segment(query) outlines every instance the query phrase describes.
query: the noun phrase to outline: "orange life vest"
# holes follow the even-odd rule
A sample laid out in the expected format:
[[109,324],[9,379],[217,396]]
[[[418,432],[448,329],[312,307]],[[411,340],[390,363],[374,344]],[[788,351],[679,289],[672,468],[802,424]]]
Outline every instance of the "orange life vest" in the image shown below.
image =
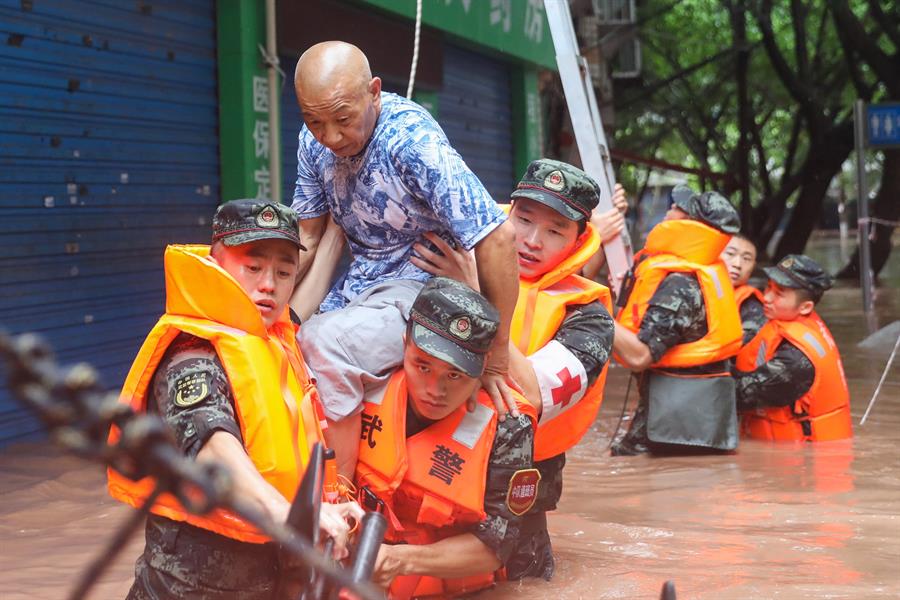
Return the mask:
[[[569,306],[585,305],[595,301],[601,301],[612,315],[611,295],[607,287],[577,274],[588,260],[600,249],[601,239],[592,225],[588,223],[581,242],[573,252],[553,269],[537,279],[520,278],[519,296],[511,324],[510,338],[520,351],[527,356],[542,348],[553,339],[564,319]],[[540,461],[561,454],[578,443],[593,421],[601,405],[608,365],[605,365],[599,377],[580,399],[549,419],[541,419],[535,435],[534,459]]]
[[[408,396],[405,373],[401,367],[390,379],[380,397],[369,397],[362,407],[363,430],[356,472],[357,485],[366,487],[384,501],[391,516],[391,524],[385,538],[390,543],[428,544],[458,534],[485,518],[484,499],[488,464],[497,426],[497,415],[490,397],[483,391],[479,394],[476,412],[469,413],[465,405],[408,439],[405,434]],[[397,599],[428,596],[451,597],[490,587],[496,578],[493,571],[469,577],[444,579],[426,576],[398,576],[390,585],[391,598]],[[519,402],[519,410],[535,421],[536,411],[523,397]]]
[[750,438],[780,441],[825,441],[852,438],[849,392],[838,348],[826,325],[813,311],[810,315],[790,321],[769,321],[738,355],[736,365],[738,370],[748,372],[754,370],[771,359],[782,340],[787,340],[801,350],[815,367],[815,377],[810,389],[790,406],[765,408],[742,414],[742,432]]
[[741,347],[742,327],[732,287],[724,264],[719,257],[731,236],[701,222],[688,219],[662,221],[651,230],[644,248],[636,258],[635,283],[626,304],[616,318],[622,325],[633,332],[637,333],[652,296],[667,275],[677,272],[694,274],[699,282],[706,310],[708,333],[701,339],[671,347],[652,368],[679,368],[697,366],[723,360],[735,355]]
[[739,310],[743,303],[752,296],[756,298],[760,303],[764,303],[763,292],[753,286],[745,284],[734,289],[735,300]]
[[[258,309],[236,281],[208,257],[209,247],[172,245],[165,252],[166,311],[145,340],[123,386],[119,400],[138,412],[146,412],[148,388],[159,364],[170,344],[181,331],[212,342],[229,380],[244,446],[260,474],[289,501],[293,499],[308,460],[312,443],[323,440],[320,425],[322,413],[315,388],[306,370],[295,339],[296,327],[290,321],[287,309],[268,331]],[[151,509],[153,513],[178,521],[183,521],[241,541],[260,543],[270,541],[251,525],[232,513],[219,509],[201,516],[188,513],[173,495],[163,494]],[[140,507],[154,488],[155,481],[149,477],[134,482],[109,468],[108,485],[112,497],[136,507]],[[116,443],[122,433],[114,426],[109,435],[110,443]]]

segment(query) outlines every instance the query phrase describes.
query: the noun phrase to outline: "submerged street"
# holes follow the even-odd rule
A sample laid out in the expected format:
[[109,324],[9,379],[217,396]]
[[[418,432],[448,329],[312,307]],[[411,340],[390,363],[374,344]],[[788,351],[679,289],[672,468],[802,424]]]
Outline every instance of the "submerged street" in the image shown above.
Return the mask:
[[[851,390],[856,438],[849,441],[796,446],[743,441],[736,455],[661,458],[608,456],[606,446],[619,418],[627,381],[624,368],[611,369],[604,405],[592,431],[569,456],[562,505],[548,518],[558,566],[553,582],[506,583],[478,597],[512,599],[657,598],[664,580],[674,579],[680,599],[896,598],[900,592],[900,546],[900,457],[896,449],[896,433],[900,428],[900,365],[896,361],[865,427],[857,425],[883,370],[891,345],[867,352],[855,347],[866,335],[858,288],[837,286],[826,295],[820,309],[840,345]],[[129,510],[106,496],[102,470],[59,453],[47,443],[13,446],[0,457],[0,565],[0,598],[63,598],[79,574],[126,517]],[[123,597],[131,583],[134,562],[144,543],[139,533],[110,569],[91,596],[99,599]],[[881,327],[900,317],[900,261],[894,259],[885,269],[876,301]],[[836,239],[818,239],[810,243],[809,253],[834,272],[841,262]]]

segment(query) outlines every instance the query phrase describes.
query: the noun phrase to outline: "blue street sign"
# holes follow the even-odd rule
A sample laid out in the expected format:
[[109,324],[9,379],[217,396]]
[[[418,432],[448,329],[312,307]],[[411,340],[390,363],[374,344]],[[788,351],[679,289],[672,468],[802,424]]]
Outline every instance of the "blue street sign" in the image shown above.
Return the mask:
[[900,146],[900,104],[875,104],[867,106],[866,112],[867,138],[869,147],[878,148]]

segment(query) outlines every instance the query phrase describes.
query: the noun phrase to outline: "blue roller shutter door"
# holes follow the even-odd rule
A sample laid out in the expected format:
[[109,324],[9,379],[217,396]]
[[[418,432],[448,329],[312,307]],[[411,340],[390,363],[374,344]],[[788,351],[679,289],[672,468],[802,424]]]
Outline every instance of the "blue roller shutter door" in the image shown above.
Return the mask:
[[506,202],[514,186],[512,123],[509,70],[506,63],[446,43],[444,50],[444,78],[442,90],[438,94],[439,121],[452,144],[498,202]]
[[296,98],[293,80],[293,74],[297,61],[297,57],[280,56],[280,62],[283,70],[290,75],[284,81],[281,93],[281,114],[282,172],[282,202],[290,206],[292,202],[297,175],[297,153],[299,142],[298,136],[303,123],[301,113]]
[[[36,331],[51,343],[62,363],[87,361],[98,367],[105,387],[119,387],[145,335],[164,309],[163,249],[167,243],[208,242],[211,215],[219,199],[215,21],[214,0],[148,0],[141,2],[66,0],[23,2],[0,1],[0,205],[0,325],[13,333]],[[38,424],[11,397],[4,383],[0,385],[0,444],[38,432]]]

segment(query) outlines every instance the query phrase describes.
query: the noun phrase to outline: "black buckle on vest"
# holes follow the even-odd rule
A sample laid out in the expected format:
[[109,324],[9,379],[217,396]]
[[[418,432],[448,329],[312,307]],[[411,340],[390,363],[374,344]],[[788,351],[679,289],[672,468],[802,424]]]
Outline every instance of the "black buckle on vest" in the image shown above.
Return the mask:
[[379,497],[366,486],[362,486],[359,490],[358,502],[367,511],[372,512],[376,512],[381,514],[385,514],[385,504]]
[[811,422],[808,420],[800,421],[802,429],[803,435],[806,437],[811,437],[812,433]]
[[627,270],[620,289],[620,293],[616,300],[615,306],[620,309],[624,308],[632,291],[636,281],[634,273],[634,268]]
[[803,435],[808,438],[811,438],[812,432],[811,422],[808,418],[808,414],[805,410],[801,410],[798,412],[795,408],[792,412],[797,419],[800,423]]

